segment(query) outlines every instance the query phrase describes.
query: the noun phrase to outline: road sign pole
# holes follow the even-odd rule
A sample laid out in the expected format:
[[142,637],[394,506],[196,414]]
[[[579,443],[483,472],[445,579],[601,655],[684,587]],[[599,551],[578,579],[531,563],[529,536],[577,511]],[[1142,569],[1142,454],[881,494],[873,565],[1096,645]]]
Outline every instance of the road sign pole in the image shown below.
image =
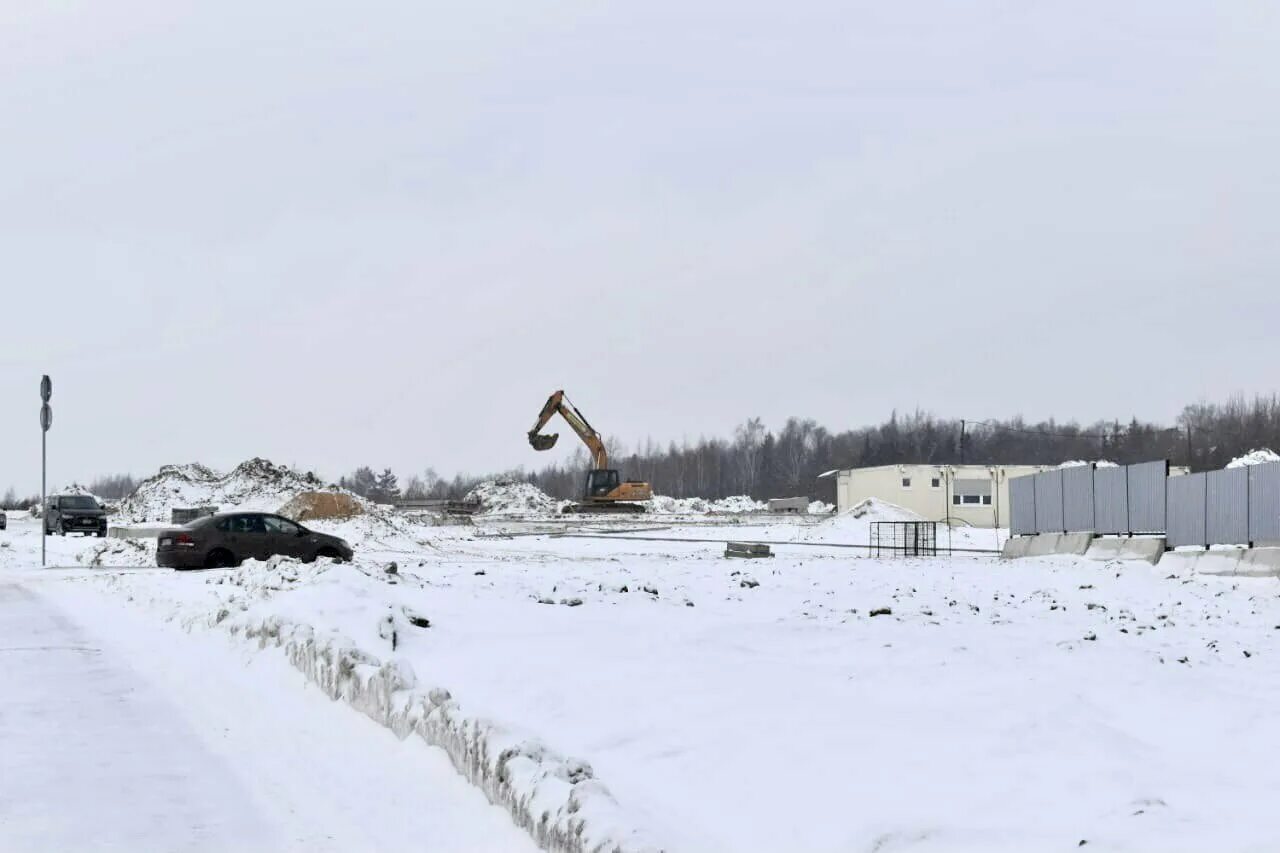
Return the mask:
[[47,565],[47,527],[46,523],[47,513],[47,433],[52,423],[52,412],[49,402],[52,391],[52,384],[49,375],[43,375],[40,386],[40,394],[42,401],[40,416],[42,435],[42,466],[41,513],[42,545],[41,550],[42,568]]
[[46,566],[46,550],[47,528],[45,521],[47,499],[46,495],[47,483],[47,431],[42,427],[42,476],[41,509],[42,544],[41,554],[42,560],[42,568]]

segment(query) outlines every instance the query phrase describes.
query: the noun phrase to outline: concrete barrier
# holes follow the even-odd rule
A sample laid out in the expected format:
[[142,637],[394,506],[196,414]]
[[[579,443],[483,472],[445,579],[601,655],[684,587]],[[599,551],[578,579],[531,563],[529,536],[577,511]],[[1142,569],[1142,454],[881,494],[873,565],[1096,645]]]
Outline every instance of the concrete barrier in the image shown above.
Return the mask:
[[158,538],[161,534],[174,528],[169,525],[138,525],[136,526],[111,526],[108,530],[108,537],[121,539]]
[[1167,566],[1174,570],[1188,570],[1202,575],[1235,577],[1239,576],[1252,577],[1280,576],[1280,549],[1234,549],[1170,551],[1161,560],[1161,567]]
[[1031,538],[1028,548],[1026,556],[1030,557],[1049,556],[1058,553],[1059,542],[1062,537],[1062,534],[1039,534]]
[[1056,554],[1084,556],[1095,538],[1092,532],[1076,532],[1063,534],[1058,538]]
[[1162,537],[1150,538],[1118,537],[1120,538],[1099,538],[1092,540],[1085,555],[1088,559],[1100,561],[1117,560],[1121,561],[1140,560],[1152,564],[1157,564],[1165,553],[1166,539]]
[[1280,577],[1280,548],[1273,547],[1253,548],[1244,552],[1239,561],[1236,571],[1237,576],[1258,577]]
[[1013,559],[1022,558],[1028,556],[1028,550],[1032,541],[1033,537],[1025,536],[1020,536],[1007,539],[1002,547],[1002,553],[1001,555],[1003,559]]
[[1061,555],[1084,555],[1095,536],[1090,532],[1060,534],[1053,533],[1011,538],[1006,541],[1002,549],[1002,557],[1006,559]]

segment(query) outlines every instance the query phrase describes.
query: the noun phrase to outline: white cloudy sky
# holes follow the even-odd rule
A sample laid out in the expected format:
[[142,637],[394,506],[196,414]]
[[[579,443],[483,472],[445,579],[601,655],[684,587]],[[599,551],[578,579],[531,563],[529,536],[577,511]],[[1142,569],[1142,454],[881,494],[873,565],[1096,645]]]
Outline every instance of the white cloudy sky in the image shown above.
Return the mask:
[[564,386],[599,427],[628,441],[726,433],[745,416],[809,415],[833,427],[857,426],[915,406],[958,417],[1172,418],[1185,401],[1275,389],[1280,149],[1280,17],[1274,4],[1181,2],[575,2],[193,3],[0,0],[0,448],[0,486],[38,487],[37,380],[46,371],[56,380],[51,472],[55,481],[195,459],[222,466],[258,454],[336,475],[360,463],[447,472],[545,463],[523,436],[548,392]]

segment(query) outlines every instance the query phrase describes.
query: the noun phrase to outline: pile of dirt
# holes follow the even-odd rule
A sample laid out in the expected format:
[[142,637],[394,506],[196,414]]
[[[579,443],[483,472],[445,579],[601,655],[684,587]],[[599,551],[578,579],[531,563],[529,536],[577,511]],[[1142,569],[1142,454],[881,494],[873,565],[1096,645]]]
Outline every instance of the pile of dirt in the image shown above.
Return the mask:
[[201,464],[171,465],[162,467],[157,474],[142,482],[133,493],[121,503],[118,512],[121,518],[131,522],[169,522],[173,508],[216,507],[220,512],[235,509],[274,512],[300,494],[311,492],[347,493],[333,485],[326,486],[314,474],[298,472],[286,466],[276,465],[265,459],[255,458],[243,463],[227,474],[221,474]]
[[487,481],[476,486],[465,496],[464,501],[470,503],[478,503],[480,507],[479,513],[486,515],[530,516],[552,516],[558,514],[563,503],[553,498],[529,483],[508,481]]
[[279,514],[296,521],[304,521],[322,519],[347,519],[366,513],[365,507],[356,496],[343,492],[324,492],[313,491],[300,493],[277,510]]

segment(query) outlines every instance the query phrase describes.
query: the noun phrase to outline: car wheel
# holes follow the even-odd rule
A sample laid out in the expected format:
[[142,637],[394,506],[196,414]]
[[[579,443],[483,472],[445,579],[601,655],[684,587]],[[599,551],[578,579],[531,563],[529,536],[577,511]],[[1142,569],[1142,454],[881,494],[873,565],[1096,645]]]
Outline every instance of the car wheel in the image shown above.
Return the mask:
[[317,558],[327,558],[332,560],[336,563],[344,563],[345,561],[337,551],[329,548],[326,548],[321,550],[316,554]]
[[205,568],[232,568],[239,564],[232,553],[224,549],[219,548],[212,551],[208,554],[205,560]]

